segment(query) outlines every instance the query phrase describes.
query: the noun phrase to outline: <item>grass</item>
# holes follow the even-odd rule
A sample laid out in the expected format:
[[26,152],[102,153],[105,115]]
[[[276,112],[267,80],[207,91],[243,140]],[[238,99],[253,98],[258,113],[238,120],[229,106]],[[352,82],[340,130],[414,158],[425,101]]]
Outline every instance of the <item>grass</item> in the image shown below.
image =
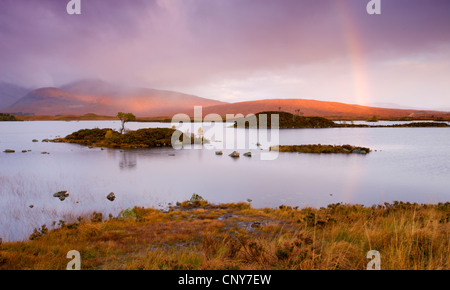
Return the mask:
[[97,129],[83,129],[73,133],[64,138],[60,138],[50,141],[55,142],[73,143],[95,147],[120,148],[124,149],[141,148],[166,147],[171,146],[171,142],[172,134],[177,130],[168,128],[156,128],[142,129],[134,131],[130,131],[124,134],[123,134],[111,129]]
[[36,230],[29,241],[0,244],[0,269],[64,269],[69,261],[66,257],[67,251],[76,250],[81,253],[82,269],[322,269],[365,269],[367,263],[366,254],[370,249],[381,252],[381,269],[450,269],[449,255],[450,251],[450,203],[431,205],[423,205],[398,202],[376,206],[332,204],[325,208],[308,208],[300,209],[283,205],[278,208],[254,209],[247,203],[213,205],[205,201],[183,202],[164,211],[137,207],[125,211],[117,217],[105,218],[96,213],[89,219],[73,224],[62,224],[60,229],[48,231],[44,226]]
[[0,121],[19,121],[15,116],[10,114],[0,113]]
[[357,153],[362,154],[366,154],[372,151],[368,148],[364,147],[359,147],[348,145],[327,145],[316,144],[312,145],[283,145],[270,147],[270,150],[277,150],[280,152],[294,152],[303,153],[326,154],[335,153],[346,154]]

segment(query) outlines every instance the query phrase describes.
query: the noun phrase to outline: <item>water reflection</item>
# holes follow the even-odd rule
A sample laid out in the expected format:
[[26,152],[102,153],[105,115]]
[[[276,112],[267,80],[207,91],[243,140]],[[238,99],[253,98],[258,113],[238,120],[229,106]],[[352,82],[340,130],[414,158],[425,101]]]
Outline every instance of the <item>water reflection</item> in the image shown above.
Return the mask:
[[131,152],[123,151],[118,153],[120,153],[120,159],[119,166],[121,170],[125,170],[136,169],[137,165],[137,155]]

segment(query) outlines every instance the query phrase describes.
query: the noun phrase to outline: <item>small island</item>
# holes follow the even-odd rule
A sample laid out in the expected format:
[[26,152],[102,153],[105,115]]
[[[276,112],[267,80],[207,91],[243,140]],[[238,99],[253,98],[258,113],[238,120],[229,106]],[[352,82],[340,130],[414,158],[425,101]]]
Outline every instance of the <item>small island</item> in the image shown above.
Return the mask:
[[[257,125],[250,125],[249,122],[250,118],[239,118],[232,120],[235,128],[248,128],[255,129],[260,128],[260,122],[259,124],[260,115],[267,115],[267,128],[272,130],[271,123],[271,115],[279,115],[279,125],[278,129],[301,129],[324,128],[391,128],[414,127],[450,127],[446,122],[414,122],[402,124],[384,125],[376,125],[345,123],[336,123],[329,119],[322,117],[307,116],[295,115],[290,113],[279,111],[267,111],[255,114]],[[378,118],[374,116],[366,122],[377,122]]]
[[177,129],[165,128],[155,128],[141,129],[123,134],[112,129],[83,129],[73,133],[63,138],[54,139],[49,141],[57,143],[73,143],[93,147],[117,148],[124,149],[150,148],[161,147],[172,147],[171,141],[172,135]]
[[328,119],[321,117],[306,117],[298,115],[294,115],[290,113],[278,111],[269,111],[265,112],[262,112],[255,114],[258,126],[251,126],[247,121],[244,126],[244,119],[246,118],[241,118],[233,120],[235,123],[234,128],[259,128],[260,124],[259,120],[261,115],[267,115],[267,128],[271,130],[271,115],[279,115],[279,129],[285,129],[308,128],[332,128],[336,126],[334,122]]
[[335,145],[327,145],[315,144],[313,145],[286,145],[274,146],[270,147],[270,151],[289,152],[305,153],[322,154],[329,154],[333,153],[344,154],[367,154],[371,152],[371,149],[364,147],[359,147],[348,145],[341,145],[343,146]]
[[0,121],[19,121],[15,116],[10,114],[0,113]]

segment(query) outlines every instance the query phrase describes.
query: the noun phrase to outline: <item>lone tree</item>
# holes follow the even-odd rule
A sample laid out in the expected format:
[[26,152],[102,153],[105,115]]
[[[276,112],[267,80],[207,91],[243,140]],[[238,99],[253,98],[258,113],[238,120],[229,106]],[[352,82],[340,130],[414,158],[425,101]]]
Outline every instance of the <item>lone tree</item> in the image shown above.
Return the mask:
[[135,115],[131,113],[127,113],[119,112],[117,116],[120,120],[122,125],[121,130],[121,135],[125,129],[125,123],[130,121],[134,121],[136,120],[136,116]]

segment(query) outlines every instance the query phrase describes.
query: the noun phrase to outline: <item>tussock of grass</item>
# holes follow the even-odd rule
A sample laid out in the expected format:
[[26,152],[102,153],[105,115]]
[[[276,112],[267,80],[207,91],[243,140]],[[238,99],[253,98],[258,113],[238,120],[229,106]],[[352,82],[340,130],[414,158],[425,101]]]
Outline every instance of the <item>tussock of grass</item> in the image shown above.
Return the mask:
[[32,240],[26,242],[4,243],[0,245],[0,269],[65,269],[69,260],[65,257],[68,251],[77,250],[81,253],[82,269],[365,269],[367,263],[366,254],[370,249],[381,252],[381,265],[383,269],[450,269],[449,257],[450,249],[450,203],[431,205],[422,205],[398,202],[376,206],[332,204],[325,208],[308,208],[300,209],[283,205],[276,209],[252,209],[248,203],[212,205],[203,200],[169,208],[165,211],[137,207],[123,212],[119,217],[99,218],[98,213],[76,224],[61,224],[61,228],[48,232],[44,226],[38,229]]

